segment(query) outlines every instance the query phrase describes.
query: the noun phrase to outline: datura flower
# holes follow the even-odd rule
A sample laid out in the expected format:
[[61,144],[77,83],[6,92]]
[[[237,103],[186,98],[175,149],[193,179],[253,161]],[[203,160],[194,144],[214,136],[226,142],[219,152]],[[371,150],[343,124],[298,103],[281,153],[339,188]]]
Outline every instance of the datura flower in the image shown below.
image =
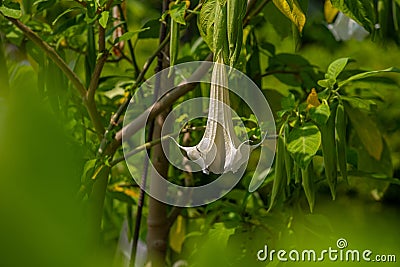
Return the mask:
[[200,166],[203,172],[207,174],[210,172],[217,174],[230,172],[237,172],[240,168],[249,158],[250,151],[259,145],[253,146],[249,145],[247,141],[240,143],[240,142],[234,131],[231,108],[229,107],[230,101],[229,102],[228,80],[226,71],[226,67],[223,63],[221,56],[215,65],[212,72],[211,81],[209,107],[206,128],[203,136],[201,140],[197,145],[190,147],[181,146],[174,140],[179,147],[186,152],[188,158]]

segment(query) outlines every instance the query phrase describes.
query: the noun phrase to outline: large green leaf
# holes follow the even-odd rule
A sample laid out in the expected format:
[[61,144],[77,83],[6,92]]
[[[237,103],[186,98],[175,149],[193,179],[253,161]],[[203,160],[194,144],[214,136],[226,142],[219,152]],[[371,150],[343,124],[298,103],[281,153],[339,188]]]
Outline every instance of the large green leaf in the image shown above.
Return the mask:
[[331,0],[332,5],[337,8],[349,17],[351,18],[361,25],[370,32],[374,31],[375,19],[375,13],[373,3],[373,1],[369,0]]
[[400,73],[400,69],[395,67],[393,67],[386,69],[382,70],[370,71],[361,73],[354,75],[343,81],[338,84],[339,87],[341,87],[346,84],[350,82],[360,80],[375,75],[388,72],[389,73],[391,72],[396,73]]
[[208,0],[204,2],[202,7],[198,16],[198,26],[200,34],[211,50],[213,50],[213,35],[214,27],[213,25],[215,16],[216,4],[216,0]]
[[311,123],[308,123],[303,126],[292,130],[289,135],[287,147],[288,150],[291,154],[296,163],[304,170],[308,165],[318,150],[320,146],[321,142],[321,135],[319,130],[317,126]]

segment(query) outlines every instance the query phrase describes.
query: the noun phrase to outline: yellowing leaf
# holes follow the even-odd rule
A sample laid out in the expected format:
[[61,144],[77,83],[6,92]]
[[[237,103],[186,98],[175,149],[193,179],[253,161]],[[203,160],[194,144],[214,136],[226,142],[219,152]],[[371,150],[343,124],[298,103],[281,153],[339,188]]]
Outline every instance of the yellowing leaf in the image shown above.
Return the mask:
[[317,107],[321,104],[318,98],[318,95],[315,89],[316,88],[313,88],[307,98],[307,110],[308,110],[313,107]]
[[190,2],[191,1],[188,0],[184,1],[186,4],[186,5],[187,10],[190,6]]
[[185,229],[184,219],[180,214],[171,228],[170,233],[169,243],[171,248],[178,253],[181,253],[182,247],[185,237],[186,227]]
[[113,199],[114,198],[115,198],[123,202],[134,204],[136,204],[139,197],[139,192],[126,184],[122,183],[111,185],[108,187],[108,191]]
[[324,15],[327,22],[328,23],[332,23],[337,14],[338,14],[339,10],[333,6],[330,0],[326,0],[324,6]]
[[299,31],[301,33],[304,26],[306,21],[306,17],[299,4],[296,0],[273,0],[273,2],[278,9],[288,18],[295,24]]

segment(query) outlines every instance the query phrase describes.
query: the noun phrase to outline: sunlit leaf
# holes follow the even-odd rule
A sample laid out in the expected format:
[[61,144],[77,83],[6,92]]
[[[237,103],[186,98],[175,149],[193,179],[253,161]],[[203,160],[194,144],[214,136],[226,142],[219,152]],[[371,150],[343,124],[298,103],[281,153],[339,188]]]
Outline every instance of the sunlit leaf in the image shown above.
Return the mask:
[[350,82],[359,80],[375,75],[385,73],[391,73],[389,72],[396,73],[400,73],[400,69],[395,67],[392,67],[387,69],[381,70],[371,71],[360,73],[350,77],[347,79],[339,83],[338,86],[341,87],[346,84]]
[[186,3],[184,2],[180,2],[182,3],[175,4],[171,6],[169,13],[172,19],[178,23],[181,24],[185,25],[186,24],[185,17],[186,7]]
[[344,69],[348,63],[349,59],[350,58],[341,58],[334,61],[329,65],[325,78],[335,80],[338,76]]
[[184,219],[180,214],[176,219],[170,230],[170,235],[169,242],[170,246],[175,252],[180,253],[181,253],[183,244],[185,239],[186,231],[185,223]]
[[325,125],[330,115],[330,110],[329,106],[325,103],[322,104],[316,107],[314,107],[309,110],[310,117],[315,123],[319,125]]
[[273,2],[278,9],[288,18],[294,23],[299,31],[300,32],[302,32],[304,26],[306,21],[306,17],[299,4],[297,0],[273,0]]
[[16,19],[20,18],[22,14],[20,9],[14,9],[4,6],[5,5],[1,6],[0,7],[0,13],[1,13],[5,16],[12,18],[16,18]]
[[197,22],[200,33],[200,34],[212,51],[213,49],[213,36],[214,26],[213,26],[215,15],[215,10],[216,0],[209,0],[205,2],[204,2],[199,14],[198,18],[198,22]]
[[109,12],[107,11],[103,11],[101,14],[101,16],[99,20],[99,24],[104,28],[108,27],[107,26],[108,21],[109,17]]
[[309,123],[303,126],[298,128],[294,128],[290,133],[288,140],[287,148],[290,153],[295,161],[302,169],[306,168],[318,150],[321,143],[321,135],[319,130],[317,126],[313,124]]

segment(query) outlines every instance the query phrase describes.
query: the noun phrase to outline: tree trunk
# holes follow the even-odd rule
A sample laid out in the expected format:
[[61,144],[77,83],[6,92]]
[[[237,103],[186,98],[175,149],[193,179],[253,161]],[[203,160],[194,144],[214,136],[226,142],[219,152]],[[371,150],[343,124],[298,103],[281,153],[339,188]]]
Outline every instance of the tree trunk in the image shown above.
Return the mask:
[[[151,197],[149,199],[149,212],[147,222],[148,231],[147,236],[149,266],[154,267],[161,267],[165,266],[165,260],[167,247],[168,229],[169,231],[167,216],[167,205]],[[160,175],[166,178],[168,173],[168,168],[169,164],[160,144],[153,148],[152,155],[152,163],[154,167]],[[161,134],[161,130],[166,113],[164,112],[156,118],[154,128],[153,140],[160,138]],[[150,182],[151,191],[156,191],[160,193],[166,193],[166,189],[160,187],[160,185],[153,182],[154,172],[152,172]]]
[[[165,260],[167,248],[168,247],[167,243],[169,228],[169,224],[167,212],[167,205],[149,196],[149,212],[147,222],[148,231],[147,236],[148,256],[149,262],[151,267],[161,267],[165,266]],[[150,174],[150,192],[157,192],[157,195],[166,194],[168,189],[157,183],[155,177],[156,175],[160,175],[166,179],[168,178],[168,174],[169,162],[165,155],[161,144],[154,146],[151,155],[151,163],[156,171],[152,171]],[[154,122],[153,139],[154,140],[161,138],[161,132],[165,119],[168,114],[168,110],[166,110],[156,117]]]

